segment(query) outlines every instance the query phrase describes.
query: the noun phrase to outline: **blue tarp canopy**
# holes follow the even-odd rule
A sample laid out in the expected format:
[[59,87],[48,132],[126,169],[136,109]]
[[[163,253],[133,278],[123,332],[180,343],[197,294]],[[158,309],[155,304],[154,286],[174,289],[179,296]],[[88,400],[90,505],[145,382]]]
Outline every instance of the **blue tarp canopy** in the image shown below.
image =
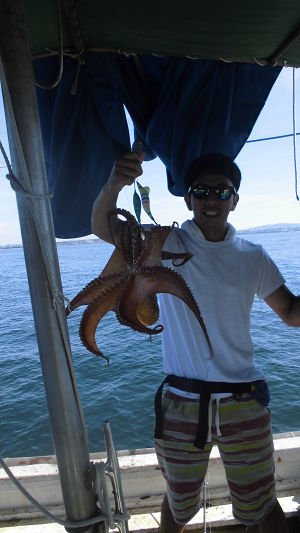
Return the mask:
[[[87,52],[82,65],[73,57],[64,57],[62,80],[53,90],[37,88],[44,148],[50,191],[54,193],[52,207],[56,237],[64,238],[80,237],[91,233],[90,220],[93,202],[108,177],[116,156],[130,149],[129,133],[124,109],[125,105],[134,123],[136,133],[143,141],[147,160],[159,157],[166,167],[169,192],[179,196],[184,195],[183,180],[185,170],[192,159],[205,152],[219,152],[235,158],[245,143],[280,71],[280,67],[235,62],[229,63],[223,61],[172,57],[156,57],[152,55],[129,56],[113,53]],[[34,60],[35,77],[39,84],[51,84],[57,75],[58,57],[46,57]]]
[[52,204],[56,237],[71,238],[89,234],[91,209],[94,199],[107,179],[116,156],[129,148],[129,136],[124,110],[124,104],[132,117],[137,133],[143,140],[148,160],[157,156],[165,163],[170,194],[183,195],[182,181],[185,169],[191,159],[206,151],[217,151],[236,157],[246,141],[282,66],[300,66],[300,0],[230,0],[190,1],[174,0],[138,0],[109,2],[64,0],[25,0],[31,48],[37,83],[56,86],[52,90],[37,89],[50,191],[54,193]]

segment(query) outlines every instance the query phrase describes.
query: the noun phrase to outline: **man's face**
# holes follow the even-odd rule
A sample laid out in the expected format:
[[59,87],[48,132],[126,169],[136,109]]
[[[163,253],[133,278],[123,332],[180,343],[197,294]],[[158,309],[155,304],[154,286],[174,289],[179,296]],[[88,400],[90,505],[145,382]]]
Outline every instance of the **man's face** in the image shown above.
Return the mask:
[[[185,199],[188,209],[193,211],[195,221],[206,237],[206,232],[215,232],[217,240],[219,240],[218,236],[224,235],[220,239],[224,238],[227,228],[227,219],[230,212],[234,210],[240,197],[236,194],[233,194],[230,199],[224,200],[217,197],[215,193],[211,191],[208,197],[204,199],[196,199],[192,193],[185,195]],[[193,185],[203,185],[212,186],[227,185],[233,188],[233,184],[230,179],[220,174],[212,173],[205,174],[194,180]]]

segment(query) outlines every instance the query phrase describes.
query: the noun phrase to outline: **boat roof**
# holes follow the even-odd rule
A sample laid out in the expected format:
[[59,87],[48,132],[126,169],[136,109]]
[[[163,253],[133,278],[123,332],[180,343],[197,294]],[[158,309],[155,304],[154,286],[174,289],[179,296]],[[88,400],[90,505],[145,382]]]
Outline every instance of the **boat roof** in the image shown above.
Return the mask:
[[[208,59],[224,59],[228,61],[249,62],[257,61],[272,64],[300,67],[300,8],[298,0],[253,0],[249,1],[231,0],[216,0],[208,1],[190,0],[186,2],[179,0],[153,0],[149,2],[142,0],[103,2],[96,0],[86,0],[82,2],[76,2],[76,11],[73,2],[67,1],[62,2],[62,27],[64,47],[70,49],[83,46],[88,50],[185,57]],[[26,4],[32,53],[36,56],[58,48],[58,32],[57,17],[59,1],[55,0],[40,2],[36,0],[27,0]]]

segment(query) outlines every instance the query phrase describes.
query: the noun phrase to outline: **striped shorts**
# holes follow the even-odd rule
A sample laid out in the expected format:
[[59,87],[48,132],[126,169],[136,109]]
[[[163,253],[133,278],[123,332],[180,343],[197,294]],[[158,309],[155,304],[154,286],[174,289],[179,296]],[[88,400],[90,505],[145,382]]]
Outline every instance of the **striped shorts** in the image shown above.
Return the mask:
[[245,393],[236,399],[233,395],[219,400],[219,431],[216,430],[215,420],[216,410],[216,401],[212,400],[212,413],[211,442],[207,442],[203,450],[194,447],[193,443],[197,432],[199,400],[184,397],[167,390],[162,403],[164,418],[164,426],[162,439],[155,439],[155,448],[160,467],[167,484],[167,493],[169,505],[175,521],[181,525],[185,524],[200,510],[200,491],[207,471],[209,456],[214,443],[218,446],[224,466],[231,497],[234,517],[240,522],[246,525],[252,525],[261,521],[269,514],[276,502],[274,473],[273,442],[269,410]]

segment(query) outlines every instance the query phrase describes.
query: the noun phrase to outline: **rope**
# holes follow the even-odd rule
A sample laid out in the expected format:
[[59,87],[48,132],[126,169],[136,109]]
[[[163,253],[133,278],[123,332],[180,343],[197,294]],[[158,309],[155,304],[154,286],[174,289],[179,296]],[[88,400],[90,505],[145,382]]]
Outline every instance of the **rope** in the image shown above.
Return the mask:
[[0,142],[0,147],[3,157],[5,161],[5,165],[1,165],[1,168],[3,168],[7,167],[8,171],[12,173],[12,170],[9,159],[7,155],[3,145],[1,141]]
[[39,83],[35,81],[35,85],[42,89],[49,90],[53,89],[58,86],[62,79],[64,66],[63,62],[65,56],[69,57],[73,59],[77,59],[78,63],[74,78],[70,92],[73,95],[75,95],[77,91],[78,80],[79,78],[81,67],[85,62],[84,56],[85,48],[84,46],[76,53],[64,51],[63,42],[62,20],[61,7],[61,0],[57,0],[56,3],[57,18],[58,40],[58,51],[47,48],[45,49],[51,53],[51,54],[59,56],[58,61],[58,73],[56,78],[54,82],[50,85],[46,85]]
[[278,139],[296,136],[299,135],[300,135],[300,132],[294,133],[294,132],[290,134],[287,134],[275,136],[268,137],[256,139],[246,141],[246,143],[250,143],[264,141]]
[[[11,188],[16,192],[20,194],[24,197],[26,198],[37,199],[46,199],[51,198],[53,197],[53,193],[48,193],[40,195],[41,194],[35,194],[31,192],[25,190],[21,183],[20,182],[13,173],[10,164],[8,167],[9,172],[6,176],[6,177],[10,182]],[[3,155],[3,157],[5,153],[5,157],[6,159],[6,154],[3,146],[0,140],[0,148]]]
[[35,86],[36,85],[40,88],[47,90],[53,89],[53,88],[57,87],[60,82],[62,78],[63,72],[63,40],[62,27],[61,8],[61,4],[60,0],[56,0],[57,18],[58,37],[59,51],[59,56],[58,73],[56,79],[53,83],[49,85],[45,85],[35,82]]
[[[11,480],[15,485],[20,492],[33,504],[42,514],[51,520],[65,527],[72,528],[78,528],[95,524],[107,520],[106,516],[98,516],[81,521],[71,522],[60,519],[51,513],[29,494],[27,491],[14,475],[10,469],[3,460],[4,459],[0,458],[0,463],[2,467]],[[115,513],[112,517],[116,522],[121,519],[124,519],[124,517]]]

